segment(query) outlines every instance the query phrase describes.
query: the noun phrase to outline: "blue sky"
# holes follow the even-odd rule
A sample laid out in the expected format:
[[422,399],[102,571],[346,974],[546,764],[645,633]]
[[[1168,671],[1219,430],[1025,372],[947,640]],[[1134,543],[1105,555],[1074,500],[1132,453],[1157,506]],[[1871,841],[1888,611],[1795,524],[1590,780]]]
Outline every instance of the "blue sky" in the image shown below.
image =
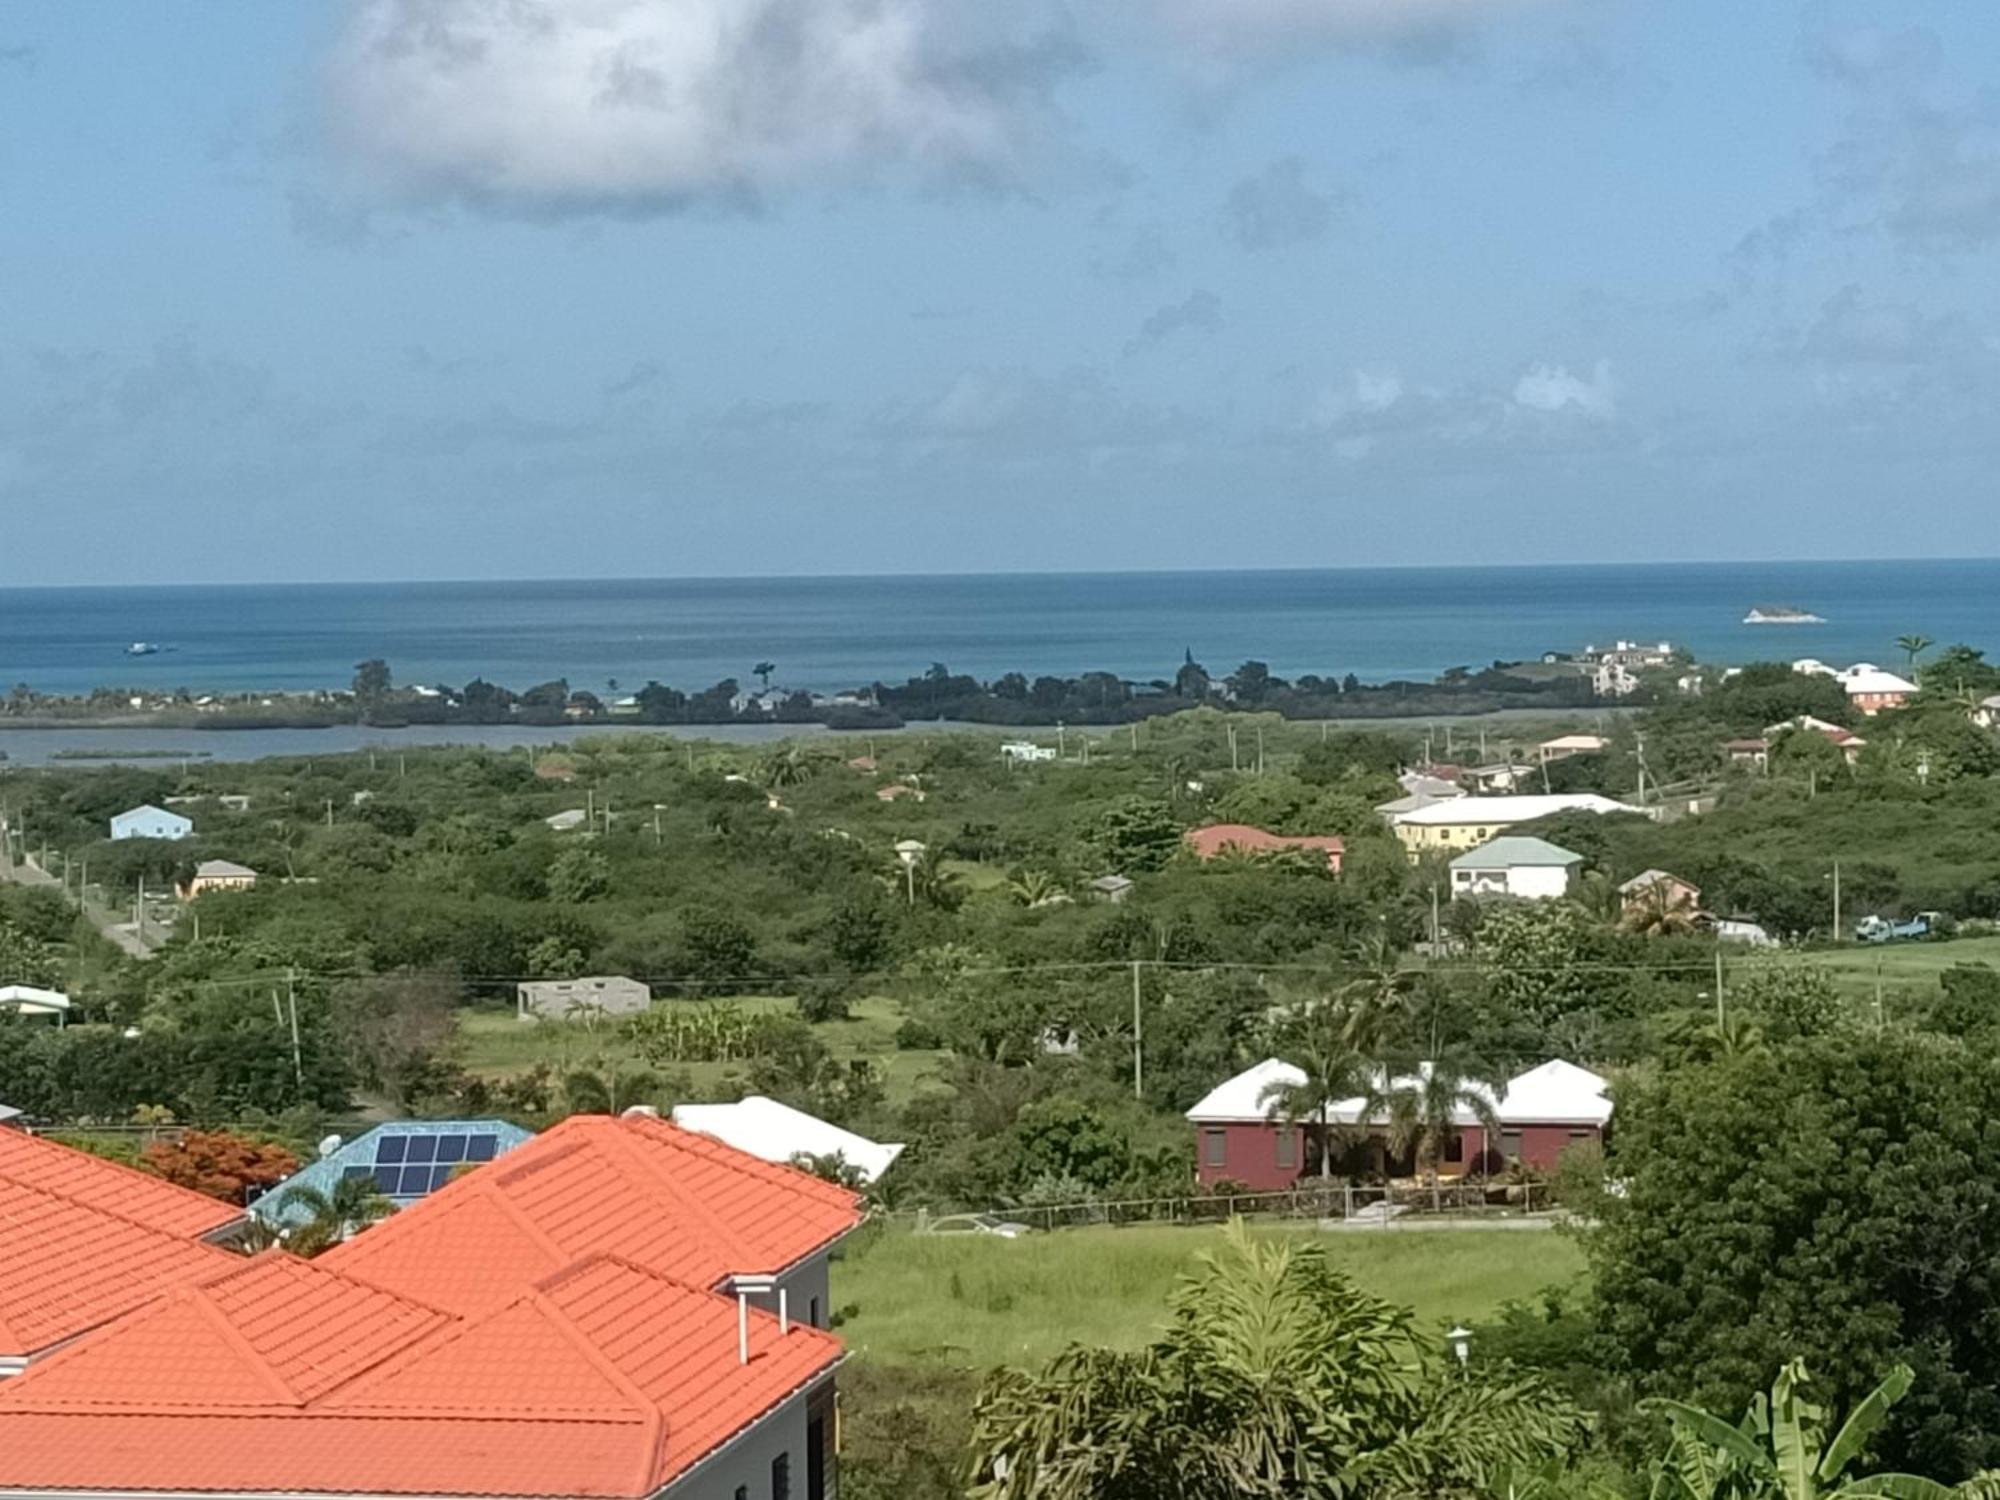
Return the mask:
[[791,573],[1863,556],[2000,552],[2000,278],[2000,10],[1988,1],[1099,0],[362,0],[314,5],[11,0],[0,18],[0,583]]

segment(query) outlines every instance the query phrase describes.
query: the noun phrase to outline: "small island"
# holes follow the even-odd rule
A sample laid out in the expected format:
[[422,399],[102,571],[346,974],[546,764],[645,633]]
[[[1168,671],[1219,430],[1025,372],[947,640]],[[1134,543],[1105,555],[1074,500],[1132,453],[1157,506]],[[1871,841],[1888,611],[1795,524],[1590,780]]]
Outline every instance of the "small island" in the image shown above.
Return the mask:
[[1747,613],[1742,622],[1747,625],[1798,625],[1826,623],[1825,619],[1818,614],[1792,607],[1776,606],[1755,606]]

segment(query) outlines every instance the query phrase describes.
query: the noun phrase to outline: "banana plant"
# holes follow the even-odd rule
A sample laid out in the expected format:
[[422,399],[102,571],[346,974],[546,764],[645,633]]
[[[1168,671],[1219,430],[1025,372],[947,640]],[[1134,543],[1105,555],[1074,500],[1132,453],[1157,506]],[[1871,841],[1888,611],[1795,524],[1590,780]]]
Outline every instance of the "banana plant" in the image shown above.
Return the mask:
[[1802,1360],[1795,1358],[1782,1367],[1768,1395],[1756,1395],[1741,1423],[1735,1426],[1703,1409],[1677,1400],[1656,1399],[1642,1403],[1642,1409],[1665,1416],[1673,1432],[1667,1453],[1656,1467],[1651,1500],[1951,1500],[1956,1490],[1923,1477],[1894,1473],[1848,1478],[1847,1473],[1894,1406],[1907,1392],[1914,1376],[1908,1366],[1898,1366],[1855,1407],[1830,1442],[1825,1439],[1826,1412],[1805,1394],[1811,1379]]

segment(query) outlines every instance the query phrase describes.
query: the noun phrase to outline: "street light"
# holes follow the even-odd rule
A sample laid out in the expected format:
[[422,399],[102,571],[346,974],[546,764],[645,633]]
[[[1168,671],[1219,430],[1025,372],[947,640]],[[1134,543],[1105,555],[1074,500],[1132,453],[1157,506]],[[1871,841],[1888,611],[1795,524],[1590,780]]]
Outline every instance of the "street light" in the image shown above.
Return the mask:
[[904,839],[894,846],[896,855],[905,868],[907,900],[910,906],[914,907],[914,871],[919,860],[926,852],[926,845],[916,839]]
[[1469,1349],[1473,1331],[1461,1325],[1456,1325],[1445,1335],[1451,1344],[1462,1369],[1466,1368],[1469,1358]]

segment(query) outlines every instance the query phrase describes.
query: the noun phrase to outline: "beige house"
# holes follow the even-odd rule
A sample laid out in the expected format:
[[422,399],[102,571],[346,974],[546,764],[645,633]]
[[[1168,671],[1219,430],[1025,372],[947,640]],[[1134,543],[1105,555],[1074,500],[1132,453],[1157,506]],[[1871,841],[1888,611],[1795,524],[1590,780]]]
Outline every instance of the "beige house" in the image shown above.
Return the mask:
[[178,886],[178,893],[183,901],[191,901],[208,892],[247,889],[255,885],[258,877],[255,871],[246,866],[228,860],[209,860],[200,862],[189,879]]
[[582,978],[526,981],[517,984],[517,1018],[524,1021],[542,1018],[565,1019],[586,1008],[615,1016],[645,1011],[651,1004],[651,991],[645,983],[625,976],[595,976]]

